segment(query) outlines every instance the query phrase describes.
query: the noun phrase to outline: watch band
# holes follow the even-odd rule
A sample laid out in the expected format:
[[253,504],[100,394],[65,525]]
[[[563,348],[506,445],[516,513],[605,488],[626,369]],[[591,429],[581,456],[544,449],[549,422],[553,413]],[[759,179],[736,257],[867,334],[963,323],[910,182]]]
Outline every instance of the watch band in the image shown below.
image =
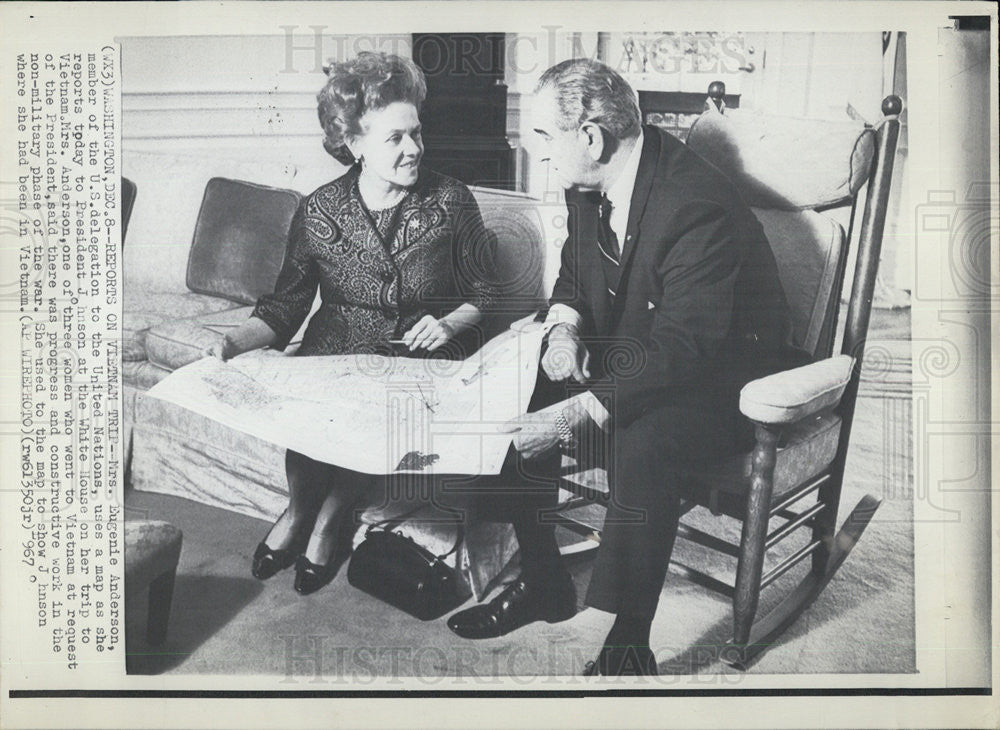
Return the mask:
[[573,433],[565,416],[560,412],[555,419],[555,425],[561,446],[565,449],[572,449],[575,444],[575,438]]

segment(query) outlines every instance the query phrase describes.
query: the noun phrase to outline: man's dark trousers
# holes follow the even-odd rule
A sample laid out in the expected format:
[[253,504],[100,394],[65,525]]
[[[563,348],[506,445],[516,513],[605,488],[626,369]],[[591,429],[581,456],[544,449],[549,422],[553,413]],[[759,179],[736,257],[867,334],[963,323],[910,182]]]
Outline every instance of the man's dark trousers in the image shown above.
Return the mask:
[[[749,427],[736,409],[733,396],[720,393],[713,404],[712,394],[700,393],[695,404],[689,394],[678,394],[677,403],[655,406],[625,426],[606,435],[604,449],[611,493],[600,544],[586,597],[586,604],[607,612],[652,615],[657,605],[677,532],[680,502],[677,479],[671,473],[671,467],[732,454],[750,438]],[[528,574],[553,569],[551,554],[537,555],[555,514],[561,455],[555,450],[535,460],[524,459],[512,446],[499,476],[477,479],[478,503],[485,517],[513,523],[521,549],[523,571]],[[566,399],[577,386],[551,382],[539,371],[538,383],[529,408],[530,413]],[[541,565],[534,564],[535,557],[541,557]]]

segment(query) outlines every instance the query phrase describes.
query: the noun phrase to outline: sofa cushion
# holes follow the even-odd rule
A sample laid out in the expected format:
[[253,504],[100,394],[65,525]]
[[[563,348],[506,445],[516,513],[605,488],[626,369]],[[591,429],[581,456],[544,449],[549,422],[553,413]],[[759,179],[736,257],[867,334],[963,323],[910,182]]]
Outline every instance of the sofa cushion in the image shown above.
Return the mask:
[[122,367],[123,384],[143,391],[147,390],[164,378],[172,371],[151,363],[147,360],[140,361],[124,361]]
[[190,292],[174,293],[145,291],[134,284],[126,284],[123,302],[123,325],[122,358],[124,362],[137,362],[147,359],[146,338],[149,329],[165,322],[180,318],[185,318],[235,308],[235,303],[224,299]]
[[[151,321],[159,316],[159,322],[208,314],[215,312],[239,308],[235,303],[221,298],[183,290],[179,292],[143,291],[135,287],[126,285],[123,307],[125,320],[134,319],[136,329],[144,321]],[[126,326],[133,326],[126,320]]]
[[125,311],[123,319],[122,338],[122,362],[140,362],[146,360],[145,341],[146,332],[151,327],[161,323],[169,316],[165,314],[149,312],[129,312]]
[[191,291],[218,296],[243,304],[253,304],[263,294],[273,292],[284,257],[291,222],[300,201],[300,195],[294,191],[223,178],[213,178],[207,183],[198,217],[188,261],[186,284]]
[[123,252],[123,269],[125,280],[148,290],[180,292],[186,290],[186,268],[200,205],[206,185],[211,178],[220,176],[286,188],[295,176],[294,166],[282,163],[233,160],[208,154],[193,155],[169,154],[126,149],[122,157],[122,173],[137,184],[139,193],[136,198],[129,225],[128,236]]
[[182,319],[173,319],[151,328],[146,335],[146,353],[151,363],[171,371],[202,358],[205,349],[218,339],[219,335],[242,324],[248,318],[253,307],[237,307],[235,308]]

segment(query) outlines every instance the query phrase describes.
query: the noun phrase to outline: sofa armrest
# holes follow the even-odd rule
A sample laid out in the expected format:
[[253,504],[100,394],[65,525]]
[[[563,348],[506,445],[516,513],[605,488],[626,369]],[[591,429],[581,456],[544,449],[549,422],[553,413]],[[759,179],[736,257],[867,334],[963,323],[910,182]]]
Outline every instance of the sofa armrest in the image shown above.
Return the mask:
[[740,398],[740,411],[753,421],[769,424],[784,424],[793,423],[838,403],[850,378],[855,359],[847,355],[839,355],[804,366],[781,372],[752,381],[742,388]]

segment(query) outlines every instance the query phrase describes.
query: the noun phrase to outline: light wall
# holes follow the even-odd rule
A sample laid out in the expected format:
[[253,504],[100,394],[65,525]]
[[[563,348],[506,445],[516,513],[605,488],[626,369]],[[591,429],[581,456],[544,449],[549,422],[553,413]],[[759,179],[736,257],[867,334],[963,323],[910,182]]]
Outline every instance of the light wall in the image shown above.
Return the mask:
[[[721,79],[726,85],[728,94],[741,94],[741,107],[779,114],[831,120],[848,118],[849,113],[870,122],[878,121],[884,84],[880,33],[750,33],[718,38],[724,50],[706,64],[694,55],[681,55],[659,68],[651,65],[646,73],[638,72],[638,62],[624,75],[636,90],[678,91],[707,94],[708,84]],[[566,59],[580,56],[600,59],[623,73],[629,63],[622,46],[627,34],[615,33],[553,33],[507,34],[506,82],[509,90],[508,135],[519,148],[519,180],[525,190],[538,198],[555,191],[544,164],[537,161],[532,149],[529,115],[534,85],[545,68]]]
[[[307,192],[342,173],[344,168],[323,150],[314,97],[324,82],[323,61],[351,57],[359,50],[375,48],[409,55],[410,35],[363,36],[303,35],[299,28],[293,41],[280,29],[273,36],[154,37],[122,38],[123,80],[123,145],[126,164],[130,152],[141,151],[294,166],[296,189]],[[635,87],[697,91],[721,77],[730,92],[740,91],[742,107],[816,118],[842,118],[850,110],[868,121],[877,120],[884,78],[880,34],[769,33],[741,35],[742,63],[754,66],[754,72],[740,71],[734,63],[718,69],[679,65],[669,73],[628,74]],[[563,193],[534,153],[529,113],[534,85],[543,70],[564,59],[580,56],[603,58],[617,67],[623,63],[622,34],[554,33],[507,34],[505,81],[508,87],[507,136],[517,152],[517,188],[557,207]],[[910,244],[903,232],[887,236],[885,279],[906,289],[910,258],[897,247]],[[889,234],[896,218],[890,211]]]
[[295,39],[294,44],[284,35],[266,36],[122,38],[123,80],[123,146],[126,161],[130,150],[233,159],[245,162],[293,164],[298,171],[296,187],[311,189],[338,176],[345,169],[324,151],[317,116],[316,96],[326,78],[321,66],[326,59],[344,59],[363,49],[377,48],[407,55],[411,52],[409,35],[347,38],[328,35]]
[[[508,136],[518,150],[518,181],[521,188],[539,199],[558,200],[562,192],[534,151],[530,119],[533,88],[544,69],[569,57],[589,57],[604,61],[621,72],[636,90],[675,91],[706,94],[712,81],[724,81],[728,94],[739,94],[741,108],[781,115],[827,120],[859,119],[875,124],[881,117],[881,100],[893,90],[893,74],[905,81],[905,68],[895,68],[897,35],[893,35],[889,49],[883,54],[881,33],[802,33],[776,32],[721,35],[714,40],[723,50],[713,58],[699,58],[698,54],[679,54],[658,68],[652,63],[643,74],[635,61],[631,66],[622,42],[628,37],[621,33],[554,33],[507,34]],[[879,283],[878,303],[891,306],[905,304],[911,283],[912,227],[902,212],[907,204],[906,134],[903,130],[888,215]],[[905,53],[899,56],[905,67]]]
[[[409,35],[339,37],[330,35],[304,36],[298,28],[294,41],[284,35],[265,36],[121,38],[123,63],[124,149],[196,154],[285,163],[316,170],[318,177],[333,177],[343,169],[322,150],[314,96],[325,80],[321,62],[329,58],[343,59],[362,49],[378,48],[404,54],[411,52]],[[879,34],[771,33],[741,36],[739,42],[754,52],[744,58],[756,68],[752,73],[737,71],[730,65],[721,73],[682,64],[666,73],[631,74],[627,77],[636,87],[701,91],[718,78],[726,81],[729,92],[742,91],[742,106],[829,120],[847,114],[848,103],[869,122],[877,119],[883,75]],[[533,86],[546,68],[562,60],[581,55],[601,58],[620,68],[623,62],[621,34],[553,33],[507,34],[508,137],[518,152],[518,181],[520,189],[539,197],[560,192],[533,153],[529,115]]]

